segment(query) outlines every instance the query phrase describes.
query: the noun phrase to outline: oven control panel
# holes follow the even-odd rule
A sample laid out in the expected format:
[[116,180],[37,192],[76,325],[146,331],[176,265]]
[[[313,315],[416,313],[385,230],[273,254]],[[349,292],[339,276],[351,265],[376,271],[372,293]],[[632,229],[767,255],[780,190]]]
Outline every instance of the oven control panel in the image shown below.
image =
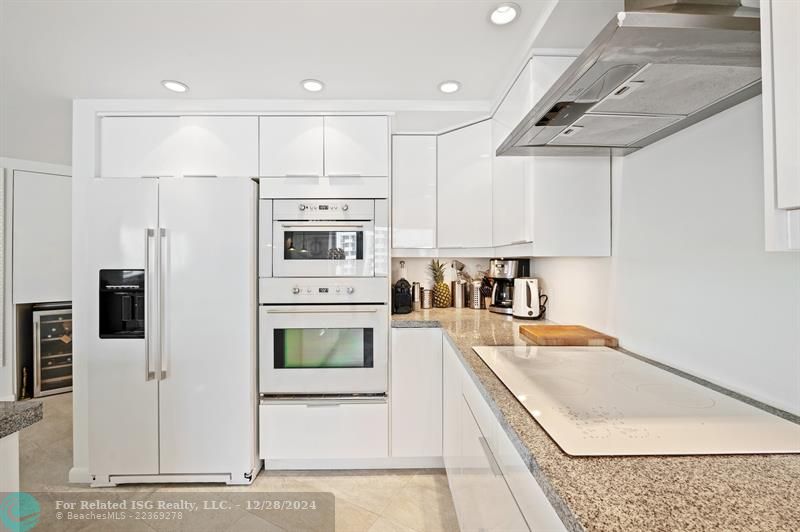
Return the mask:
[[298,203],[298,211],[304,211],[335,212],[339,211],[346,212],[350,209],[349,203]]
[[330,296],[351,295],[355,293],[355,286],[339,285],[326,285],[322,286],[316,285],[296,285],[292,287],[292,294],[300,296],[316,296],[321,297]]
[[375,216],[375,201],[362,199],[304,199],[300,200],[274,200],[273,205],[273,220],[278,221],[305,220],[373,220]]
[[320,304],[387,303],[389,299],[389,279],[375,277],[353,278],[259,278],[259,304],[298,304],[307,305]]

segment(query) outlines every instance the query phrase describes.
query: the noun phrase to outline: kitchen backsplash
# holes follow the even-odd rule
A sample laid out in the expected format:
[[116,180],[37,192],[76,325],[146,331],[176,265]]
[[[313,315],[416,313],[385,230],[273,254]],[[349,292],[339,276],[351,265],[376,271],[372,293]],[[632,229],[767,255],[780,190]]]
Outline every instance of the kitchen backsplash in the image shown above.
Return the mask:
[[[423,287],[428,287],[432,286],[432,282],[431,277],[428,271],[428,266],[433,258],[393,258],[391,275],[392,283],[396,282],[401,276],[400,269],[401,269],[400,262],[405,260],[406,272],[406,277],[409,282],[421,282]],[[449,258],[441,257],[438,259],[447,265],[445,273],[445,281],[449,282],[456,279],[455,271],[452,267],[452,262],[455,260],[459,261],[465,265],[465,270],[469,275],[475,276],[477,271],[485,270],[488,266],[489,258]]]

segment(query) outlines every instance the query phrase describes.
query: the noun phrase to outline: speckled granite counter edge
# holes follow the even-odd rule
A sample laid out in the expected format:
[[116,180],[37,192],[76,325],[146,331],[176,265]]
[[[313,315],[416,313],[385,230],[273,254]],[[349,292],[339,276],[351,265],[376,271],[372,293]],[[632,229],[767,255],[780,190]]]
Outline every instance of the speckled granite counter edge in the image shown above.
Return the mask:
[[41,402],[35,401],[27,401],[23,402],[0,402],[0,436],[1,439],[17,432],[39,421],[43,418],[43,407]]
[[434,320],[392,320],[391,327],[394,328],[443,328],[440,321]]

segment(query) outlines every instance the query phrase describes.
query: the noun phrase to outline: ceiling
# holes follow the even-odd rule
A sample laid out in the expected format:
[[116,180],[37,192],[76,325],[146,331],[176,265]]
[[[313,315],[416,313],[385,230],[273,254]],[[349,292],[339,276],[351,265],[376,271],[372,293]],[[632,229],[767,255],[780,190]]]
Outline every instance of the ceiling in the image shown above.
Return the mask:
[[[419,111],[437,105],[457,113],[486,108],[501,92],[556,4],[555,0],[514,0],[522,7],[521,16],[509,26],[497,27],[488,22],[489,11],[501,0],[160,0],[0,0],[0,52],[2,59],[0,155],[21,158],[40,158],[47,143],[60,145],[45,161],[69,163],[69,145],[62,137],[69,134],[72,98],[233,98],[359,100],[388,100],[420,103]],[[168,92],[159,84],[162,79],[179,79],[191,87],[185,96]],[[326,90],[316,95],[304,91],[298,83],[308,77],[325,81]],[[440,94],[437,83],[449,79],[460,80],[463,90],[451,95]],[[590,7],[595,0],[561,0]]]

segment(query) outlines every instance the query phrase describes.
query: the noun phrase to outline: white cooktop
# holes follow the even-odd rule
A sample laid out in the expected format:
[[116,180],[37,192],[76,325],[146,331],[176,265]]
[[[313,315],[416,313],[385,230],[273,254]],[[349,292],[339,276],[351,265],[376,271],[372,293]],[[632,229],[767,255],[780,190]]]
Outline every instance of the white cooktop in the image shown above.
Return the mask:
[[565,452],[571,455],[676,455],[723,454],[800,453],[800,425],[796,424],[642,361],[609,348],[593,347],[477,346],[474,350]]

